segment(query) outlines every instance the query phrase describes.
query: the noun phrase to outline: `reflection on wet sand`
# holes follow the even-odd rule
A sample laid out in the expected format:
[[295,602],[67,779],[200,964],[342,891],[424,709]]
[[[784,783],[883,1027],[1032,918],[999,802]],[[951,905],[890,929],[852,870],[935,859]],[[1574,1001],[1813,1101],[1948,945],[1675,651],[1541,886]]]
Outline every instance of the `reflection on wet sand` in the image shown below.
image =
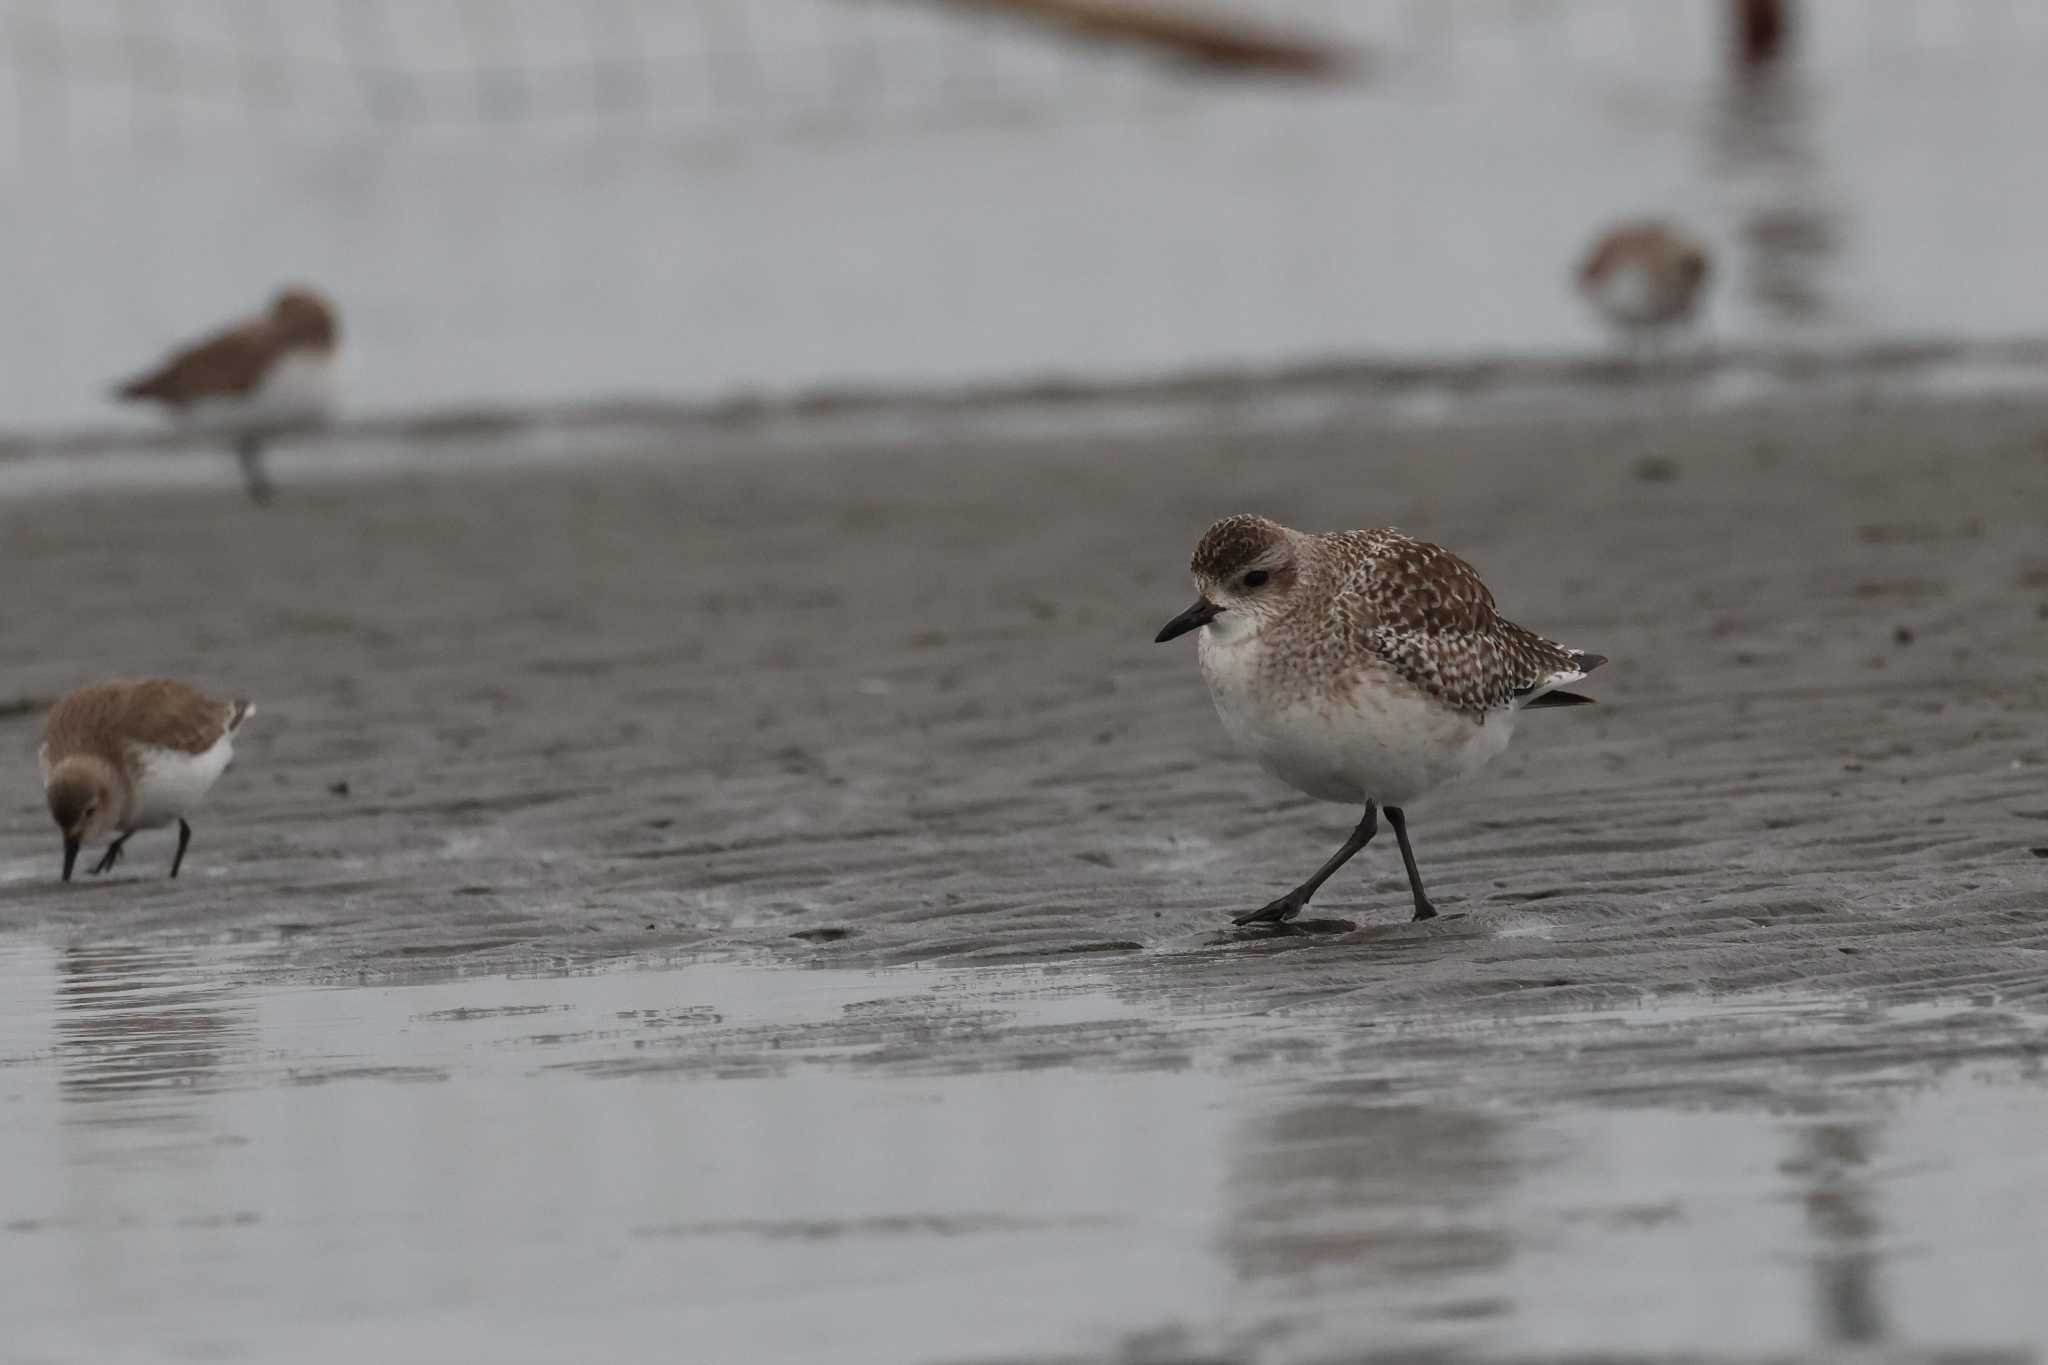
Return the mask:
[[1477,1217],[1517,1175],[1497,1118],[1458,1108],[1361,1104],[1338,1091],[1319,1093],[1248,1123],[1230,1151],[1222,1242],[1225,1255],[1241,1277],[1316,1286],[1319,1290],[1411,1280],[1419,1287],[1441,1284],[1448,1277],[1502,1267],[1514,1250],[1496,1220]]
[[1882,1342],[1887,1336],[1881,1268],[1879,1202],[1872,1180],[1870,1150],[1876,1144],[1873,1125],[1861,1123],[1822,1123],[1798,1129],[1794,1155],[1784,1164],[1784,1173],[1799,1186],[1813,1245],[1811,1261],[1818,1338],[1830,1344],[1861,1345]]
[[[204,1089],[215,1081],[232,1040],[252,1033],[249,1010],[236,1005],[223,987],[195,967],[191,954],[177,950],[101,944],[67,946],[59,956],[55,1022],[60,1091],[67,1100],[90,1103],[149,1094]],[[160,1121],[165,1115],[152,1111],[150,1121]]]
[[1840,253],[1843,212],[1831,187],[1816,124],[1821,112],[1817,95],[1794,68],[1776,62],[1736,68],[1702,126],[1711,173],[1741,202],[1738,284],[1767,319],[1793,325],[1829,321],[1836,312],[1828,271]]

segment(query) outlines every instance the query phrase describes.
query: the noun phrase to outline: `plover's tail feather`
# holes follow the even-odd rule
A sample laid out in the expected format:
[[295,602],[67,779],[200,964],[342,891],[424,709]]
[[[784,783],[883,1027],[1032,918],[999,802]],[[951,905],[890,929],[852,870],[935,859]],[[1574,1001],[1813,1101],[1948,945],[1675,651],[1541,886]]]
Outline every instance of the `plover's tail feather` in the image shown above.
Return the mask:
[[124,381],[112,388],[111,393],[118,401],[136,401],[155,398],[160,396],[156,389],[161,377],[154,372]]
[[1511,704],[1517,709],[1529,709],[1538,707],[1595,704],[1593,699],[1581,695],[1558,690],[1583,679],[1592,671],[1608,661],[1606,657],[1595,653],[1567,649],[1544,641],[1554,660],[1561,656],[1566,665],[1529,684],[1514,691]]
[[243,722],[255,713],[256,707],[254,703],[244,698],[235,698],[231,704],[231,710],[227,725],[227,732],[233,734]]
[[1596,699],[1575,693],[1563,691],[1550,691],[1537,696],[1523,704],[1522,709],[1534,709],[1547,707],[1590,705],[1597,704]]

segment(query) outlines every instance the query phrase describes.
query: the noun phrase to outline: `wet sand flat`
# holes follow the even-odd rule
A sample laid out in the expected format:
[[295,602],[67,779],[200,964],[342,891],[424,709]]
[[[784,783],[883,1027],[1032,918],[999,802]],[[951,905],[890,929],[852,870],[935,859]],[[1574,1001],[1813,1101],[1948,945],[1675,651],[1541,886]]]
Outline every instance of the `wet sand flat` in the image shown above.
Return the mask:
[[[1221,404],[1163,431],[878,441],[699,438],[579,462],[341,481],[286,459],[279,506],[260,514],[220,487],[19,497],[0,507],[10,662],[0,740],[17,755],[0,813],[0,1162],[28,1174],[0,1214],[23,1359],[352,1358],[431,1359],[490,1340],[504,1359],[548,1360],[589,1342],[656,1359],[682,1332],[720,1359],[770,1341],[779,1360],[1338,1361],[1416,1349],[1521,1359],[1688,1350],[1751,1360],[1859,1348],[1892,1360],[2024,1348],[2048,1335],[2027,1285],[2048,1183],[2036,1154],[2048,936],[2048,402],[1931,398],[1777,403],[1656,422],[1652,406],[1423,423],[1349,414],[1312,422]],[[1375,845],[1323,891],[1314,932],[1274,937],[1228,926],[1326,857],[1354,816],[1292,796],[1227,748],[1185,643],[1150,639],[1188,600],[1185,556],[1211,518],[1243,509],[1314,527],[1391,523],[1459,549],[1518,621],[1614,660],[1593,679],[1603,707],[1535,714],[1489,776],[1410,811],[1441,921],[1413,926],[1395,850]],[[261,704],[174,884],[168,834],[138,836],[115,875],[63,887],[32,760],[41,700],[110,672],[169,672]]]
[[[311,976],[537,965],[680,947],[769,947],[825,962],[961,961],[1161,953],[1172,982],[1261,1004],[1344,998],[1371,1010],[1612,1001],[1652,991],[1829,985],[1886,990],[2036,990],[2048,833],[2047,407],[2013,400],[1925,400],[1890,406],[1771,406],[1652,426],[1640,415],[1238,431],[1228,411],[1172,434],[855,447],[725,441],[577,465],[349,483],[292,482],[268,515],[218,489],[24,498],[2,507],[10,706],[0,733],[17,760],[0,812],[0,913],[16,931],[280,937]],[[1186,604],[1186,554],[1212,517],[1253,508],[1303,526],[1389,523],[1450,544],[1476,563],[1513,619],[1614,660],[1595,677],[1603,707],[1534,715],[1490,774],[1413,812],[1419,856],[1446,919],[1411,927],[1392,848],[1373,848],[1327,888],[1316,909],[1356,932],[1238,944],[1226,919],[1292,884],[1336,845],[1353,816],[1294,796],[1228,749],[1185,645],[1152,645],[1156,626]],[[196,836],[185,879],[166,884],[170,836],[138,836],[115,876],[62,889],[32,762],[40,702],[90,677],[154,671],[254,697],[262,708]]]

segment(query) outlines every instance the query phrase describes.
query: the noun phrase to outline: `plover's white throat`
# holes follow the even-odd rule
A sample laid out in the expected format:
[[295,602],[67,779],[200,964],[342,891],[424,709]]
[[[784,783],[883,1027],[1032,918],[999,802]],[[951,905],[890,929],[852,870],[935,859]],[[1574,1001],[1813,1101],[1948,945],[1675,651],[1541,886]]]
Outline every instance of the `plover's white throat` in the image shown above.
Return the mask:
[[180,682],[156,680],[98,683],[73,692],[55,704],[47,720],[40,756],[49,808],[64,837],[63,878],[69,882],[80,846],[107,832],[117,834],[91,872],[102,873],[115,866],[131,833],[177,822],[180,836],[170,875],[176,878],[192,833],[187,820],[233,759],[232,736],[255,709],[251,702],[213,699]]
[[1435,788],[1474,772],[1506,747],[1522,709],[1591,703],[1589,698],[1561,690],[1606,661],[1603,657],[1557,645],[1498,616],[1490,593],[1470,566],[1449,551],[1389,529],[1310,535],[1260,517],[1240,515],[1218,522],[1201,538],[1190,564],[1200,598],[1156,635],[1160,643],[1198,629],[1200,666],[1227,733],[1275,776],[1317,799],[1365,806],[1363,817],[1339,852],[1297,889],[1235,922],[1282,921],[1296,916],[1324,881],[1372,839],[1382,806],[1397,835],[1419,920],[1435,916],[1412,855],[1403,807]]
[[260,462],[264,445],[276,436],[322,422],[330,413],[336,393],[335,361],[340,332],[334,309],[322,293],[295,286],[279,292],[267,313],[240,321],[171,355],[157,369],[120,386],[116,396],[126,401],[157,401],[190,426],[230,439],[241,462],[247,490],[255,502],[268,502],[272,489]]
[[1592,306],[1633,344],[1693,319],[1712,266],[1705,246],[1672,224],[1654,221],[1624,223],[1601,236],[1577,269],[1577,287]]

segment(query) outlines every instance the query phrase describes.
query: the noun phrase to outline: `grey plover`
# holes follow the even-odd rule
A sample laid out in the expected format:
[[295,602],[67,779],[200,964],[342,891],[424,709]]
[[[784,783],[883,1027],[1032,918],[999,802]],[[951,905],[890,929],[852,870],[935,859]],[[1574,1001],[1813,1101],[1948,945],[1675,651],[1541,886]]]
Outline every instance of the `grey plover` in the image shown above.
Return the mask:
[[297,285],[278,292],[267,312],[241,321],[173,353],[154,370],[120,385],[115,395],[124,401],[158,401],[190,429],[228,439],[238,456],[249,496],[260,505],[269,501],[274,490],[262,466],[262,450],[275,437],[324,422],[335,402],[339,326],[332,304],[317,290]]
[[188,819],[233,759],[233,735],[256,708],[245,700],[217,700],[175,680],[113,681],[84,687],[61,699],[48,714],[40,753],[47,803],[63,837],[63,880],[70,881],[80,846],[107,832],[116,835],[91,872],[103,873],[119,862],[126,840],[135,832],[176,822],[180,835],[170,874],[177,877],[191,834]]
[[1621,224],[1600,237],[1583,260],[1576,274],[1578,289],[1601,316],[1620,331],[1632,348],[1691,320],[1695,315],[1712,266],[1705,246],[1673,224],[1648,220]]
[[1475,771],[1505,748],[1523,709],[1588,704],[1592,699],[1564,690],[1607,660],[1540,637],[1498,616],[1492,595],[1469,564],[1436,545],[1385,528],[1312,535],[1257,516],[1239,515],[1217,522],[1201,538],[1190,565],[1200,598],[1155,636],[1160,643],[1199,629],[1199,664],[1226,732],[1275,776],[1315,799],[1364,806],[1362,818],[1339,851],[1297,889],[1235,920],[1237,924],[1293,919],[1326,880],[1375,836],[1382,807],[1398,838],[1418,920],[1434,917],[1409,840],[1404,808],[1431,790]]

